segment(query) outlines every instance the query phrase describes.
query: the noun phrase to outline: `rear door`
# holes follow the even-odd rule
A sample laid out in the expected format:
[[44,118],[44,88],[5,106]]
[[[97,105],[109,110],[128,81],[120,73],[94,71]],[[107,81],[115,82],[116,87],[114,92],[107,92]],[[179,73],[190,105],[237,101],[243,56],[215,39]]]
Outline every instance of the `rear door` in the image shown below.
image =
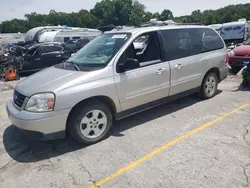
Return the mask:
[[37,46],[32,48],[25,54],[24,58],[24,62],[21,70],[19,71],[24,72],[37,71],[42,69],[43,67],[42,59],[41,54],[41,50],[40,46]]
[[170,64],[171,70],[171,83],[170,96],[187,91],[193,89],[198,88],[201,84],[203,78],[204,72],[203,64],[201,58],[201,54],[202,49],[201,44],[201,38],[199,34],[196,29],[183,29],[171,29],[162,31],[164,39],[166,50],[166,57]]
[[[137,59],[139,62],[139,66],[136,67],[123,73],[119,73],[115,70],[114,77],[120,104],[123,111],[142,105],[149,103],[168,96],[169,94],[170,84],[169,80],[170,76],[170,70],[169,63],[162,60],[162,52],[160,47],[159,40],[157,32],[150,32],[140,36],[132,42],[120,58],[117,64],[126,62],[126,59]],[[137,39],[141,37],[141,39],[143,35],[147,40],[139,44]]]

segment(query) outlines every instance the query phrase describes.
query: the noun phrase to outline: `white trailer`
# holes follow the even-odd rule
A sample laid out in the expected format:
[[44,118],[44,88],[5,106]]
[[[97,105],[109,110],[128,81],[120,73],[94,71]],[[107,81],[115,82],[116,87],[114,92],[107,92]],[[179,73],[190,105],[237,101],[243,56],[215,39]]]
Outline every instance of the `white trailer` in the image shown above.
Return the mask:
[[[58,26],[43,26],[39,27],[36,27],[32,29],[31,29],[25,34],[24,41],[26,43],[35,43],[39,42],[40,36],[47,32],[62,31],[82,31],[91,30],[93,29],[83,28],[76,27]],[[95,28],[94,30],[96,31]]]
[[87,39],[91,40],[96,37],[102,34],[102,32],[98,30],[94,29],[82,29],[76,30],[78,29],[72,30],[66,30],[62,29],[62,30],[53,31],[49,31],[42,34],[41,35],[39,38],[39,43],[46,42],[57,42],[64,43],[69,40],[74,39]]
[[250,25],[248,21],[244,19],[241,19],[235,22],[231,22],[227,23],[210,25],[210,27],[214,28],[219,33],[226,43],[237,42],[242,42],[246,40],[250,37]]
[[208,25],[211,27],[216,30],[220,35],[221,33],[221,31],[223,24],[215,24],[211,25]]

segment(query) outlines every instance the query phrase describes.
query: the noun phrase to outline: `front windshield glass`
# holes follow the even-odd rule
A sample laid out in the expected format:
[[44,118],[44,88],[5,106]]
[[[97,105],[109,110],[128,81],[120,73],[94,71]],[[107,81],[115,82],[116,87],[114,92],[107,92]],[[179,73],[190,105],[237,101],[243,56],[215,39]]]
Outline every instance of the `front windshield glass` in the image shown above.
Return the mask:
[[120,49],[125,43],[127,41],[131,34],[127,33],[119,33],[113,34],[115,33],[111,34],[104,34],[100,36],[97,37],[90,42],[86,45],[74,55],[67,60],[69,62],[73,62],[79,66],[81,69],[81,65],[82,67],[91,66],[99,66],[103,67],[107,65],[107,64],[110,60]]

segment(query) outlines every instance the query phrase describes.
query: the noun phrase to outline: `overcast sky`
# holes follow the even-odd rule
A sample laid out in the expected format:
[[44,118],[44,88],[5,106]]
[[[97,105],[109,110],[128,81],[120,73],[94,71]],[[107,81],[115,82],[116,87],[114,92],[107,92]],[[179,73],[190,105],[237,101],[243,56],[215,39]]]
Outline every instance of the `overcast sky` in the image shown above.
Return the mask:
[[[91,9],[95,4],[98,0],[0,0],[0,21],[8,20],[15,18],[23,18],[24,14],[33,12],[42,13],[49,13],[50,9],[54,9],[57,11],[61,11],[68,12],[77,11],[81,9]],[[202,9],[200,10],[212,9],[216,9],[232,4],[249,3],[249,0],[138,0],[146,6],[149,11],[156,12],[160,12],[164,9],[169,9],[173,12],[174,16],[186,15],[191,13],[193,10]]]

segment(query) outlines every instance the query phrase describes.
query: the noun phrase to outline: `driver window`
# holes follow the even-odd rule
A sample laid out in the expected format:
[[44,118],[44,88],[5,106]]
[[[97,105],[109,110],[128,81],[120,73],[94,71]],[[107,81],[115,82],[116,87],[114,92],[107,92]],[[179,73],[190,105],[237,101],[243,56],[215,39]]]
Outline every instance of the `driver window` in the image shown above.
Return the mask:
[[31,49],[30,50],[27,54],[27,55],[32,56],[34,56],[38,50],[40,48],[37,47],[35,47]]
[[124,53],[119,60],[119,62],[126,62],[126,60],[131,59],[137,60],[139,62],[137,66],[133,68],[133,69],[142,67],[147,66],[161,62],[161,51],[158,36],[156,32],[152,32],[150,33],[144,34],[136,38],[130,45]]
[[38,49],[34,52],[33,56],[39,56],[40,54],[40,48],[36,48]]

